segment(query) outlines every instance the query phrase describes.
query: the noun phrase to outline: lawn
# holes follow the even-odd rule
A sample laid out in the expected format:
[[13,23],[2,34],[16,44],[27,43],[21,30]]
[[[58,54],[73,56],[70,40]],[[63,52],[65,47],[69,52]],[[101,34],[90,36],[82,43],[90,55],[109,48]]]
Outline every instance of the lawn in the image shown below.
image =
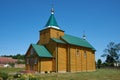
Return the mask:
[[23,68],[0,68],[0,72],[11,73],[15,73],[19,71],[24,70]]
[[[100,70],[96,70],[95,72],[84,72],[70,73],[54,73],[40,74],[34,74],[35,78],[36,77],[38,78],[35,80],[120,80],[120,70],[116,69],[98,69]],[[0,67],[0,72],[3,71],[9,73],[13,72],[14,73],[18,71],[22,70],[24,69],[14,68],[3,68],[1,69]]]
[[38,76],[42,79],[39,80],[120,80],[120,70],[112,69],[101,69],[99,70],[98,70],[94,72],[85,72],[71,73],[66,73],[62,74],[64,73],[60,74],[61,73],[57,74],[48,74],[40,75]]

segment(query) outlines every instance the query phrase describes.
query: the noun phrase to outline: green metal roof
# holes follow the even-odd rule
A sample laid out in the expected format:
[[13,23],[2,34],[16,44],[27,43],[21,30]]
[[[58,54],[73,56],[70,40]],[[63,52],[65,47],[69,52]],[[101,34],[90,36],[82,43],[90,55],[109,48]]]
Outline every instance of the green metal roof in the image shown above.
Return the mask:
[[46,27],[50,26],[54,26],[59,27],[56,20],[53,13],[52,15],[51,13],[51,15],[46,25],[44,26]]
[[53,38],[51,38],[52,40],[58,43],[67,44],[65,42],[59,39]]
[[95,50],[95,48],[87,41],[81,38],[80,38],[73,36],[65,34],[65,35],[61,37],[61,38],[67,42],[68,44],[80,46],[90,48],[93,50]]
[[32,46],[35,51],[38,55],[39,57],[43,57],[52,58],[52,56],[50,52],[44,47],[46,46],[40,45],[32,44]]

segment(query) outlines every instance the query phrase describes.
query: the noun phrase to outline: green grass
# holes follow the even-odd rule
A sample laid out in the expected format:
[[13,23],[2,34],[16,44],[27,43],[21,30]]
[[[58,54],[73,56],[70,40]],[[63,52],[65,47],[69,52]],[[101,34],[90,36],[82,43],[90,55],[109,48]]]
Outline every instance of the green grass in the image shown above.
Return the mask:
[[23,68],[0,68],[0,72],[11,73],[15,73],[19,71],[24,70]]
[[[35,74],[33,75],[39,79],[37,80],[120,80],[120,70],[116,69],[101,69],[97,70],[93,72],[84,72],[70,73],[55,73],[41,74]],[[0,73],[1,71],[4,72],[11,73],[15,73],[21,70],[22,70],[24,69],[16,68],[0,68]]]
[[59,74],[61,73],[55,74],[45,74],[39,75],[39,79],[42,80],[120,80],[120,70],[110,69],[102,69],[98,70],[94,72],[85,72],[71,73],[65,73]]

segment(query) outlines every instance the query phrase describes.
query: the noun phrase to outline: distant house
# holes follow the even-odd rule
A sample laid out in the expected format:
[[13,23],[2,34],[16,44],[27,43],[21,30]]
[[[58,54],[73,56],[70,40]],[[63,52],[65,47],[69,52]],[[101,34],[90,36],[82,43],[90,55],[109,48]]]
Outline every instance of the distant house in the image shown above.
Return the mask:
[[7,67],[9,63],[13,63],[17,62],[17,59],[13,59],[10,57],[0,57],[0,67]]
[[66,34],[65,33],[64,31],[60,29],[59,25],[58,25],[54,16],[54,12],[52,8],[52,10],[51,15],[44,29],[40,30],[40,38],[37,43],[38,44],[31,44],[27,51],[25,55],[26,65],[26,70],[33,70],[41,73],[46,72],[53,72],[51,71],[58,72],[80,72],[91,71],[95,71],[95,49],[85,38],[81,38],[74,36]]

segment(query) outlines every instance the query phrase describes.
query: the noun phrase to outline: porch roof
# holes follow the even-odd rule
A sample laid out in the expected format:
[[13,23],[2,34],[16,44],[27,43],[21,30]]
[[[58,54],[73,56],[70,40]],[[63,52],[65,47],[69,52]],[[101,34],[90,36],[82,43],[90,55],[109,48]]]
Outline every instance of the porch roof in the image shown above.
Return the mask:
[[46,47],[42,45],[32,44],[32,46],[35,51],[38,55],[40,57],[52,58],[53,57],[49,51],[45,48]]

